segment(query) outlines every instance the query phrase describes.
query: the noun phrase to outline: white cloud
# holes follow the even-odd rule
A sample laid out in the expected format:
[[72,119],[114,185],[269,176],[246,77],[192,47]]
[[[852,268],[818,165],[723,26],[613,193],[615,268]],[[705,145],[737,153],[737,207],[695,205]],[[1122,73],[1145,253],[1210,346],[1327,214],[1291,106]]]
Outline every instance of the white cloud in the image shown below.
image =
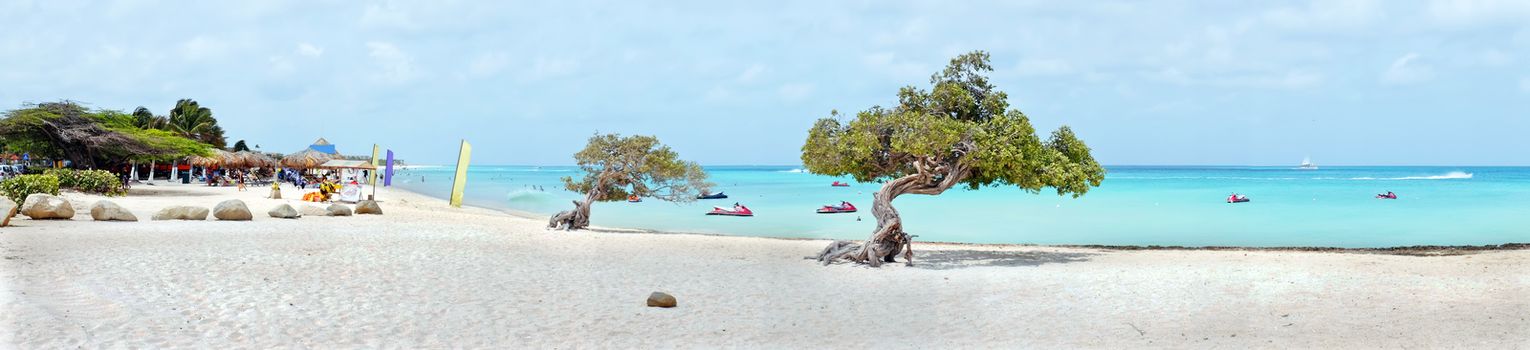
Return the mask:
[[1488,49],[1477,55],[1476,63],[1493,67],[1504,66],[1513,63],[1514,59],[1512,55],[1496,49]]
[[1430,79],[1433,75],[1432,69],[1427,64],[1416,62],[1419,59],[1420,55],[1416,53],[1408,53],[1395,60],[1382,74],[1381,81],[1390,84],[1408,84],[1420,82]]
[[395,45],[388,42],[378,42],[374,41],[366,44],[369,49],[369,54],[381,70],[373,76],[378,80],[393,83],[403,83],[418,77],[419,73],[413,65],[414,59]]
[[895,53],[891,52],[879,52],[863,55],[861,60],[863,65],[872,70],[888,74],[895,80],[900,80],[917,81],[912,79],[917,79],[934,71],[927,69],[924,64],[917,63],[899,59]]
[[572,74],[578,70],[580,65],[578,61],[570,59],[560,59],[538,58],[534,63],[529,74],[529,78],[538,79],[564,76]]
[[799,83],[797,84],[787,84],[783,85],[778,89],[778,93],[785,99],[791,101],[801,100],[811,94],[814,90],[814,86],[811,84],[805,84]]
[[1530,77],[1525,77],[1520,79],[1519,84],[1519,88],[1522,93],[1530,94]]
[[369,4],[365,9],[359,22],[364,26],[377,27],[415,28],[416,26],[407,9],[403,9],[396,3],[392,1],[388,1],[381,4]]
[[475,77],[485,77],[494,75],[500,73],[509,63],[509,56],[501,52],[492,52],[478,55],[469,65],[469,73]]
[[183,57],[189,60],[197,60],[219,56],[226,52],[230,46],[225,42],[215,38],[200,35],[182,43],[181,46]]
[[764,66],[760,64],[753,64],[740,73],[736,80],[741,83],[747,83],[755,81],[765,70]]
[[299,44],[296,50],[296,53],[303,56],[312,57],[318,57],[322,55],[324,51],[323,49],[312,44],[304,42]]
[[271,72],[281,76],[295,71],[296,67],[290,60],[282,56],[270,56],[268,60]]
[[1016,69],[1019,74],[1025,76],[1047,76],[1064,75],[1072,73],[1074,70],[1073,66],[1067,61],[1059,59],[1024,59],[1018,63]]
[[1376,0],[1312,0],[1303,8],[1280,8],[1264,12],[1260,19],[1266,23],[1289,29],[1309,29],[1342,28],[1356,27],[1369,25],[1385,15],[1381,1]]
[[1429,15],[1437,20],[1448,23],[1467,24],[1478,24],[1503,20],[1515,20],[1530,21],[1530,1],[1518,0],[1430,0],[1426,10]]
[[1239,75],[1231,74],[1218,74],[1207,76],[1193,76],[1176,67],[1167,67],[1157,71],[1144,74],[1146,78],[1184,86],[1203,86],[1249,88],[1276,89],[1299,89],[1315,87],[1324,83],[1327,79],[1322,73],[1300,70],[1293,70],[1277,73],[1248,73]]

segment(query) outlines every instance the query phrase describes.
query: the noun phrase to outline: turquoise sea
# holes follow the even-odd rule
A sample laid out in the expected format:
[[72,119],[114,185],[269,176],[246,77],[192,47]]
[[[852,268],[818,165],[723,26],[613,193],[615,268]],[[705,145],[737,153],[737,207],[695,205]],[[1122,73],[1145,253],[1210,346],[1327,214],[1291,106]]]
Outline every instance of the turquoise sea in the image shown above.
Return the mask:
[[[1530,242],[1530,167],[1326,167],[1316,170],[1299,170],[1292,167],[1202,166],[1111,166],[1105,182],[1082,198],[1059,197],[1053,192],[1030,194],[1014,188],[953,189],[940,196],[903,195],[894,202],[903,215],[906,229],[923,241],[989,243],[1218,246],[1298,246],[1377,247],[1424,245],[1477,245]],[[656,201],[598,203],[592,210],[593,225],[666,231],[778,237],[864,239],[874,227],[869,200],[879,184],[854,184],[850,187],[830,187],[832,181],[850,179],[814,175],[792,166],[707,166],[712,181],[731,198],[678,204]],[[582,195],[561,190],[559,177],[578,175],[572,166],[470,166],[466,204],[542,216],[571,208],[570,202]],[[396,187],[444,198],[450,193],[452,166],[401,169],[394,180]],[[702,215],[713,206],[731,206],[736,201],[752,208],[755,217],[722,217]],[[845,200],[862,208],[859,214],[815,214],[815,208]],[[1250,203],[1228,204],[1224,199],[1233,191],[1251,197]],[[1375,199],[1375,193],[1397,192],[1397,200]]]

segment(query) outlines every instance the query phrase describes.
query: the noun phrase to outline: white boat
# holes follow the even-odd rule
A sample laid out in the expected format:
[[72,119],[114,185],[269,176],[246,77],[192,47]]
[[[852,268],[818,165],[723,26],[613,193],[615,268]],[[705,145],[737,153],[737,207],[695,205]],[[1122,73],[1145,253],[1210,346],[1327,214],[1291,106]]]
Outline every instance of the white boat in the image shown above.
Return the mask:
[[1305,157],[1298,169],[1303,170],[1316,170],[1319,168],[1311,162],[1310,157]]

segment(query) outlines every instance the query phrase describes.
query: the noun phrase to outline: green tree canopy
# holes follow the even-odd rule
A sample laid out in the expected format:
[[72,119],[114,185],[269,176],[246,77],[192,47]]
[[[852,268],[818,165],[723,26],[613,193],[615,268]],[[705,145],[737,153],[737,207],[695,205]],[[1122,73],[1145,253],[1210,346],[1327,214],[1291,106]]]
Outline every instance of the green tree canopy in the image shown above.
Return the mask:
[[218,124],[210,109],[199,105],[195,100],[187,99],[180,99],[171,110],[168,119],[166,129],[186,138],[206,143],[220,149],[226,148],[226,141],[223,130]]
[[1090,149],[1065,125],[1043,140],[1035,132],[1027,116],[1008,104],[1007,94],[995,88],[984,74],[992,71],[987,52],[977,51],[954,57],[945,69],[931,76],[929,91],[911,86],[899,89],[897,106],[886,108],[875,106],[860,112],[848,122],[840,122],[838,112],[817,121],[808,133],[801,158],[807,170],[817,174],[852,177],[858,182],[885,182],[874,196],[873,212],[879,222],[876,232],[862,245],[837,242],[819,256],[825,262],[842,258],[878,265],[903,251],[908,260],[908,236],[902,231],[901,220],[890,201],[903,194],[937,195],[955,186],[976,189],[987,186],[1015,186],[1033,194],[1050,187],[1060,195],[1080,196],[1101,183],[1106,172],[1090,155]]
[[659,142],[656,137],[639,135],[624,137],[618,134],[596,134],[590,138],[586,147],[574,155],[577,164],[585,174],[580,178],[562,177],[566,190],[587,194],[583,202],[574,201],[575,209],[554,215],[548,227],[563,227],[569,229],[580,229],[588,226],[590,205],[596,201],[613,201],[624,200],[631,196],[643,197],[675,202],[693,201],[699,193],[709,190],[712,184],[706,182],[707,174],[697,163],[680,160],[677,153]]
[[250,149],[246,144],[245,140],[237,140],[233,146],[232,151],[235,152],[245,151],[249,151]]
[[190,155],[204,155],[209,153],[208,145],[180,137],[166,131],[141,129],[136,126],[138,116],[111,110],[92,111],[73,101],[56,102],[24,105],[21,109],[8,110],[0,121],[0,137],[9,149],[18,152],[28,152],[41,157],[66,159],[83,168],[113,167],[135,160],[143,161],[176,159]]

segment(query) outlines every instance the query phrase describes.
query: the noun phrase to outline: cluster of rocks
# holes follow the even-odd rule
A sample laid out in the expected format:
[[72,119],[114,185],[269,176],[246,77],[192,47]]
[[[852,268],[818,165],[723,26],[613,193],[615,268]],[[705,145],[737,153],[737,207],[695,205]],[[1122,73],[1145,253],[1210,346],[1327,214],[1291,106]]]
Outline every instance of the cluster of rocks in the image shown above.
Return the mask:
[[[62,197],[45,194],[31,194],[20,206],[7,198],[0,198],[0,211],[5,213],[0,226],[7,226],[11,218],[17,215],[24,215],[34,220],[70,220],[76,214],[70,202]],[[253,219],[253,214],[243,200],[231,199],[219,203],[211,209],[194,206],[172,206],[161,209],[152,216],[151,220],[206,220],[209,215],[220,221],[249,221]],[[372,200],[365,200],[357,203],[354,211],[348,206],[340,204],[331,204],[326,207],[305,204],[300,210],[288,204],[280,204],[268,211],[268,215],[273,218],[294,219],[304,216],[350,216],[354,214],[366,214],[381,215],[382,211],[377,202]],[[140,220],[132,212],[108,200],[100,200],[91,205],[89,211],[92,219],[98,221],[127,221],[132,222]]]

